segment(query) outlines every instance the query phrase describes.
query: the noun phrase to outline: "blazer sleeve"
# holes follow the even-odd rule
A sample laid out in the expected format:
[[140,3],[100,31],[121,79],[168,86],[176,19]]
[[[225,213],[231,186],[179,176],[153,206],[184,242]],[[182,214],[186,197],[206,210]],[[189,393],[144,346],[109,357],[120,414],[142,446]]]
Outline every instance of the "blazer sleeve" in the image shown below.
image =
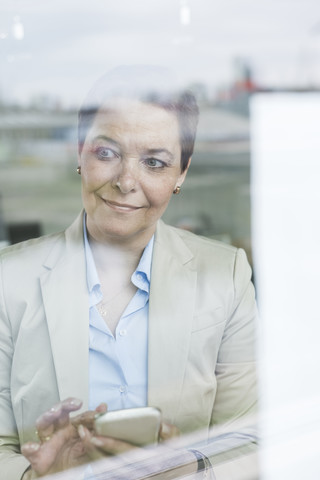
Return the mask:
[[208,444],[199,450],[211,461],[217,479],[258,478],[257,444],[258,436],[256,425],[257,403],[256,341],[257,333],[257,312],[254,289],[251,279],[251,271],[244,250],[238,249],[235,258],[233,277],[233,300],[230,304],[227,320],[219,350],[215,373],[217,384],[217,391],[211,418],[211,431]]
[[20,480],[24,472],[30,464],[20,452],[20,444],[11,401],[11,391],[10,384],[11,370],[14,348],[11,328],[9,320],[7,315],[3,290],[3,272],[1,262],[0,265],[0,466],[1,476],[7,480]]
[[227,425],[238,419],[256,413],[257,403],[256,349],[257,325],[257,312],[254,289],[251,279],[251,270],[243,250],[239,249],[235,257],[233,281],[234,282],[233,301],[230,305],[225,328],[219,350],[216,367],[217,391],[211,419],[211,425],[223,424]]

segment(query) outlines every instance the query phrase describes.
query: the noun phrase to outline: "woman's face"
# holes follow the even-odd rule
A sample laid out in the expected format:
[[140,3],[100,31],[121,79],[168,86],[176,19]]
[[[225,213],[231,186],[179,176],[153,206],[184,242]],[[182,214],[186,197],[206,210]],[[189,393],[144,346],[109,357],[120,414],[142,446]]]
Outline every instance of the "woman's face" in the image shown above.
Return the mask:
[[186,173],[181,173],[180,164],[181,152],[178,121],[175,114],[160,107],[134,100],[120,100],[98,112],[85,140],[79,161],[81,166],[83,203],[87,214],[87,227],[90,234],[98,241],[115,241],[143,238],[147,241],[155,231],[156,223],[165,210],[175,188],[183,183]]

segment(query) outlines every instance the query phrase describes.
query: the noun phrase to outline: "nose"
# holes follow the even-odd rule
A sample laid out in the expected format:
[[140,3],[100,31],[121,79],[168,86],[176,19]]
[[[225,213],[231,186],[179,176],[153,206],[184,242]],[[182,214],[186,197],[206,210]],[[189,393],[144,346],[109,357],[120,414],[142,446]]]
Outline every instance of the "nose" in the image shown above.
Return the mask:
[[135,191],[137,182],[136,177],[136,173],[134,172],[134,168],[131,167],[127,161],[123,161],[121,165],[121,169],[119,173],[115,177],[113,182],[113,186],[119,188],[122,194],[127,194],[133,191]]

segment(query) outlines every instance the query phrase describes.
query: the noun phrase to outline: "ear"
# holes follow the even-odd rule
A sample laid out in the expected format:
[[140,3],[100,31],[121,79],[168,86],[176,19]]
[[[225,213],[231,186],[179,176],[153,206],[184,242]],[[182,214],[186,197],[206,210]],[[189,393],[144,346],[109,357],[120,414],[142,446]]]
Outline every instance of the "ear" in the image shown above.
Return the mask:
[[186,168],[179,176],[177,180],[177,185],[175,186],[181,186],[183,183],[186,177],[188,170],[190,166],[192,157],[190,157],[188,161],[187,167]]

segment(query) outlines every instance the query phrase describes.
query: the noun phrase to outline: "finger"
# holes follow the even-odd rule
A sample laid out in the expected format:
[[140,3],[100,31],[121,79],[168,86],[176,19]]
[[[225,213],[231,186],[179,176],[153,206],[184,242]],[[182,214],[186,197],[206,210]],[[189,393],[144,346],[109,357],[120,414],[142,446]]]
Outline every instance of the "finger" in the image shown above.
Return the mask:
[[94,428],[94,421],[96,417],[97,413],[98,414],[106,413],[107,409],[107,404],[105,403],[101,403],[101,404],[97,406],[95,410],[87,411],[71,419],[71,422],[77,429],[80,424],[91,430],[95,429]]
[[41,476],[46,474],[52,463],[52,459],[45,456],[42,453],[40,444],[33,442],[29,442],[21,446],[21,452],[27,459],[30,463],[33,471],[37,474]]
[[99,436],[92,436],[90,442],[97,448],[102,452],[109,455],[116,455],[127,452],[131,450],[138,448],[133,445],[128,443],[111,437]]
[[108,409],[108,407],[106,403],[101,403],[96,407],[95,412],[98,413],[106,413]]
[[79,409],[82,404],[81,400],[71,397],[67,399],[54,405],[51,409],[47,411],[38,418],[36,422],[36,426],[39,438],[41,439],[49,437],[56,431],[54,430],[61,428],[65,426],[69,423],[69,414],[71,411],[75,411]]
[[57,428],[62,428],[66,426],[70,423],[70,418],[69,414],[74,411],[78,410],[82,405],[82,401],[73,397],[70,397],[61,402],[61,413],[58,418],[57,417],[56,424]]
[[162,422],[159,435],[160,440],[165,441],[175,437],[178,437],[180,434],[180,432],[178,428],[174,425],[163,422]]
[[96,411],[87,411],[71,419],[71,422],[77,429],[80,424],[84,425],[87,428],[91,430],[93,429],[93,426],[96,415]]
[[79,399],[74,397],[69,397],[61,402],[64,410],[70,412],[78,410],[81,408],[83,402]]
[[36,455],[40,448],[40,444],[35,442],[30,442],[23,444],[21,447],[21,452],[32,464],[32,459],[35,458]]
[[51,409],[43,413],[36,421],[36,427],[38,435],[40,440],[47,437],[51,436],[55,430],[55,424],[57,420],[61,414],[61,407],[62,409],[61,403],[57,403],[59,404],[54,405]]
[[78,433],[83,443],[84,448],[87,454],[93,462],[94,461],[102,458],[106,455],[98,449],[92,442],[92,435],[90,431],[84,426],[81,423],[78,427]]

